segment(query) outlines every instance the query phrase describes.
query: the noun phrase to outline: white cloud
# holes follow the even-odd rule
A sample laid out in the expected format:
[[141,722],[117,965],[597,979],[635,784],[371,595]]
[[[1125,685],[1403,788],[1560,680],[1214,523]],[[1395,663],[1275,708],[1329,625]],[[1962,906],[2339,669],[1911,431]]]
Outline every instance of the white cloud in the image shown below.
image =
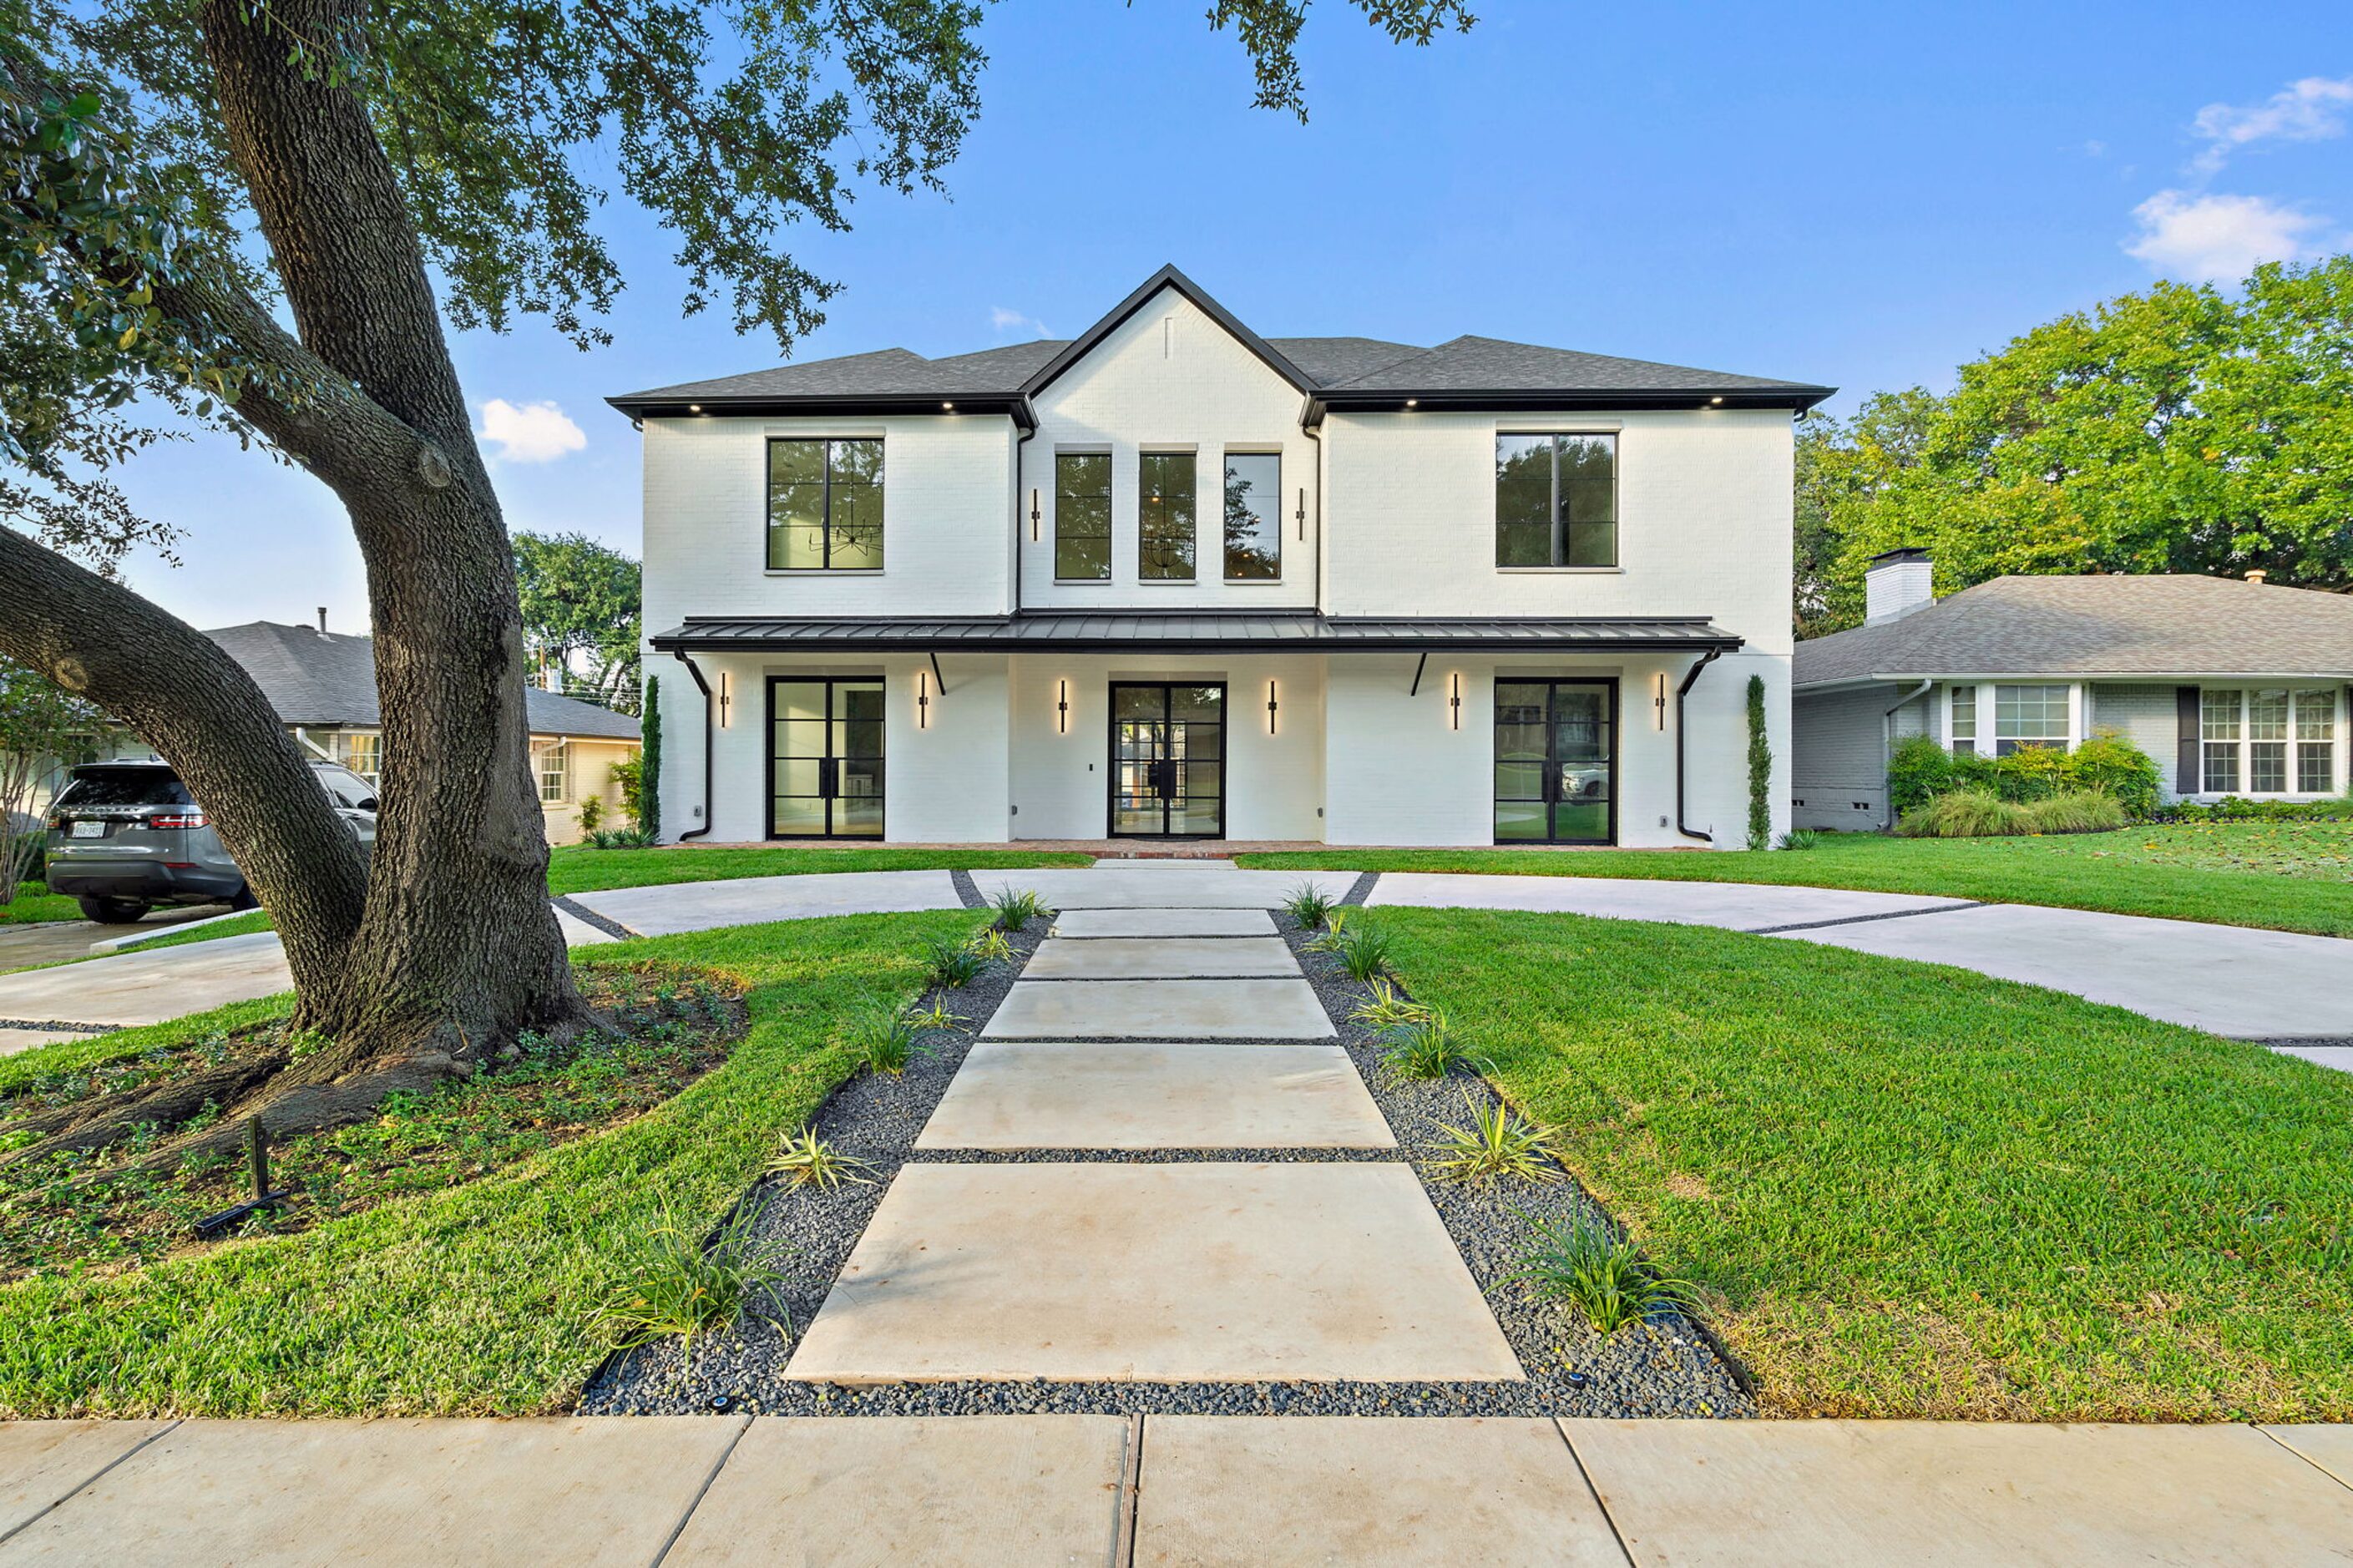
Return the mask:
[[2195,173],[2208,176],[2219,171],[2231,154],[2240,149],[2267,141],[2306,142],[2330,139],[2346,133],[2348,111],[2353,109],[2353,77],[2332,79],[2312,77],[2297,80],[2260,104],[2245,107],[2216,102],[2201,109],[2192,121],[2191,131],[2208,143],[2190,166]]
[[477,437],[497,445],[493,456],[503,461],[521,463],[544,463],[586,447],[585,432],[551,400],[517,405],[495,397],[481,405],[482,424]]
[[2295,261],[2318,255],[2323,247],[2306,237],[2325,226],[2322,218],[2257,196],[2189,194],[2170,189],[2158,192],[2134,209],[2141,232],[2123,248],[2161,274],[2194,281],[2238,281],[2262,261]]
[[991,308],[990,320],[992,330],[1001,334],[1024,331],[1034,337],[1047,337],[1051,335],[1042,321],[1022,312],[1000,306]]

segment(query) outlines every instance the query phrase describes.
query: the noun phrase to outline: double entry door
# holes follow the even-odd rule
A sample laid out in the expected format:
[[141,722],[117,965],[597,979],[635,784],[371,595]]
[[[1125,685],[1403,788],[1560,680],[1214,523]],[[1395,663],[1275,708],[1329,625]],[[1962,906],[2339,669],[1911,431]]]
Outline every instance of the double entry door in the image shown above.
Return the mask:
[[771,737],[769,787],[771,806],[767,835],[773,838],[842,837],[880,838],[883,834],[885,782],[883,685],[881,679],[773,677],[767,682]]
[[1498,843],[1609,844],[1616,838],[1615,749],[1618,687],[1617,680],[1499,680],[1495,687],[1495,763],[1494,837]]
[[1225,686],[1221,683],[1187,684],[1113,682],[1112,689],[1110,833],[1115,837],[1221,837],[1224,832]]

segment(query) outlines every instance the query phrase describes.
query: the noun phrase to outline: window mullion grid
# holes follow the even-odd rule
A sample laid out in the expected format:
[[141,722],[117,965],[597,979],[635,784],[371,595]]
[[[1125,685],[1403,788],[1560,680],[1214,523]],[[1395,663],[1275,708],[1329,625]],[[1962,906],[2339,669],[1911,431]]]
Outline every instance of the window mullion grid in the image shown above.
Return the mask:
[[1549,540],[1549,562],[1554,566],[1565,565],[1568,560],[1567,525],[1564,511],[1561,476],[1561,456],[1563,437],[1557,434],[1548,437],[1551,486]]

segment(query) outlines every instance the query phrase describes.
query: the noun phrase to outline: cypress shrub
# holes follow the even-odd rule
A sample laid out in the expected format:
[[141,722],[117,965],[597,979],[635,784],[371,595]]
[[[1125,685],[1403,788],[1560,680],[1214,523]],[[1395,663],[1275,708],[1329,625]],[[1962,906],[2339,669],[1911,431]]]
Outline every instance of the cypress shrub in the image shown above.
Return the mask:
[[1746,689],[1749,785],[1747,847],[1755,852],[1767,849],[1771,843],[1771,773],[1773,758],[1767,732],[1765,686],[1760,675],[1751,675]]

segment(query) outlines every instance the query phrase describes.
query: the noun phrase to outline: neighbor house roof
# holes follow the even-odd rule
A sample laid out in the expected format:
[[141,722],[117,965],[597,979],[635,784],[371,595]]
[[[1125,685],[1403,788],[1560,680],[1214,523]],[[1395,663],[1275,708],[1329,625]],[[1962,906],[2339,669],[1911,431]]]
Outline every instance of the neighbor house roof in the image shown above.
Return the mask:
[[1699,616],[1544,618],[1328,617],[1311,611],[1027,612],[1012,616],[965,617],[849,618],[690,617],[650,639],[657,649],[688,651],[707,649],[848,651],[895,648],[925,652],[1130,650],[1139,647],[1214,647],[1225,650],[1340,652],[1510,649],[1534,653],[1641,648],[1669,650],[1736,650],[1743,639]]
[[934,360],[894,348],[649,389],[607,399],[631,417],[685,416],[696,412],[747,414],[932,412],[1002,413],[1034,429],[1029,400],[1165,289],[1175,289],[1307,396],[1306,422],[1316,423],[1325,409],[1394,409],[1409,397],[1434,407],[1535,408],[1732,405],[1808,408],[1833,393],[1828,386],[1721,373],[1473,336],[1458,337],[1432,348],[1357,336],[1261,338],[1174,267],[1163,268],[1076,340],[1044,340]]
[[1799,689],[1836,682],[1989,675],[2157,677],[2305,675],[2353,679],[2353,596],[2198,575],[2008,576],[1975,585],[1893,619],[1797,644],[1792,681]]
[[[326,727],[374,727],[381,722],[370,637],[322,632],[313,626],[258,622],[206,632],[251,675],[285,724]],[[639,719],[532,688],[525,692],[529,728],[533,734],[636,741],[641,737]]]

